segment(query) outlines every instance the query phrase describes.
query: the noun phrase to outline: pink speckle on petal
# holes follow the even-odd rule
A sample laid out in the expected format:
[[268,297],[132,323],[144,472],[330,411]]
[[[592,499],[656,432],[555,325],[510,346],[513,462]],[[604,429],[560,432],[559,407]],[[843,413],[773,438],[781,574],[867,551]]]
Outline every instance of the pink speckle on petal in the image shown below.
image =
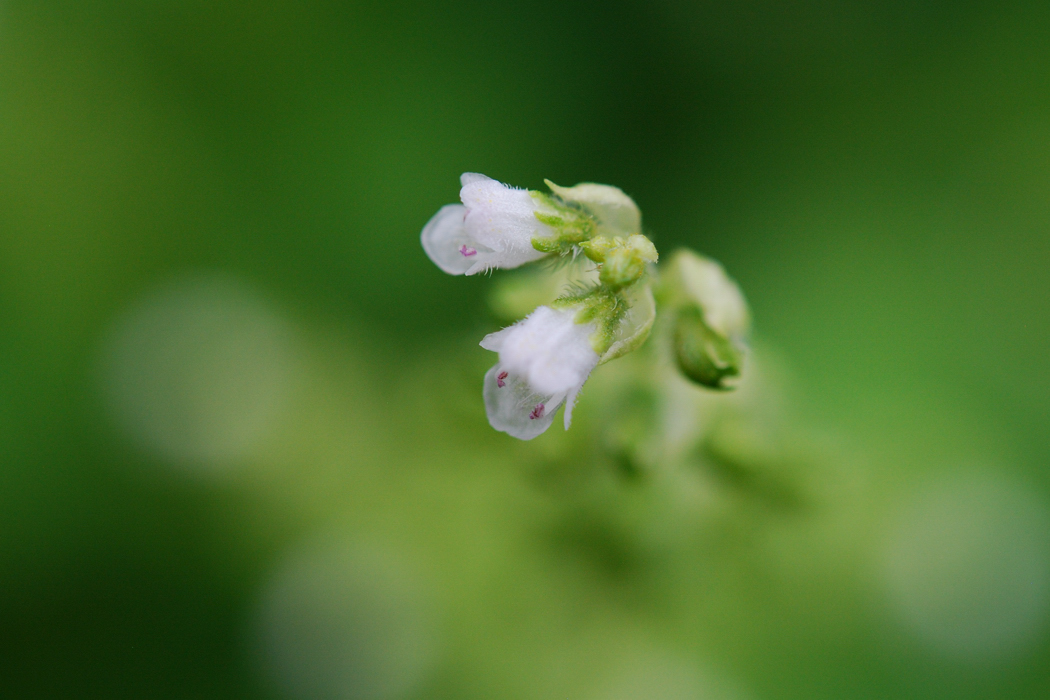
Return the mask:
[[505,385],[505,380],[508,376],[508,372],[504,371],[499,373],[496,378],[498,387],[502,389]]
[[477,254],[477,250],[463,245],[458,251],[465,257],[469,257],[473,256]]
[[530,420],[534,420],[543,417],[545,409],[545,405],[542,403],[537,404],[529,415]]

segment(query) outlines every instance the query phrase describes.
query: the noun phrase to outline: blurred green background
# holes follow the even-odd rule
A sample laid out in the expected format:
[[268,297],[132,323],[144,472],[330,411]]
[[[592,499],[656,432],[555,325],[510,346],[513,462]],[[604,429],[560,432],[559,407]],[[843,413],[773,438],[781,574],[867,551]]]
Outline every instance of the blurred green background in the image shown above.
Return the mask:
[[[934,1],[555,3],[118,0],[0,1],[0,696],[14,698],[659,698],[1050,698],[1050,135],[1050,4]],[[499,278],[447,278],[423,256],[418,231],[439,206],[457,199],[460,172],[477,171],[518,186],[595,181],[618,185],[634,197],[661,252],[685,244],[721,260],[748,295],[758,343],[780,367],[784,418],[819,447],[820,460],[779,460],[774,481],[807,494],[805,507],[787,508],[726,476],[629,478],[590,459],[585,438],[601,387],[579,404],[579,427],[522,445],[486,426],[479,379],[492,358],[475,343],[498,325],[485,302]]]

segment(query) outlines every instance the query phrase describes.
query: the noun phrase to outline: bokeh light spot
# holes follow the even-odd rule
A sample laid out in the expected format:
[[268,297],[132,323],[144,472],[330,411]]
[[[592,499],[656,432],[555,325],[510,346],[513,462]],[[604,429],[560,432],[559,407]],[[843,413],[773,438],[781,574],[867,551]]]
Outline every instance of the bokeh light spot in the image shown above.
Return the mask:
[[273,425],[288,395],[293,365],[291,329],[256,290],[235,279],[219,275],[182,278],[148,294],[120,318],[102,350],[102,378],[104,394],[115,419],[128,436],[147,451],[174,465],[203,473],[220,473],[240,465]]
[[620,665],[618,669],[604,680],[599,691],[591,696],[596,700],[696,700],[742,700],[748,696],[721,677],[711,674],[693,662],[651,649],[637,654]]
[[263,671],[290,698],[297,700],[384,700],[401,697],[415,688],[429,663],[432,645],[409,569],[390,553],[378,548],[333,542],[292,553],[276,570],[265,587],[255,618],[254,643]]
[[888,529],[881,566],[891,607],[901,623],[931,650],[946,657],[967,660],[1011,658],[1027,649],[1043,629],[1050,605],[1050,512],[1035,493],[998,476],[985,475],[956,478],[921,489],[909,498]]

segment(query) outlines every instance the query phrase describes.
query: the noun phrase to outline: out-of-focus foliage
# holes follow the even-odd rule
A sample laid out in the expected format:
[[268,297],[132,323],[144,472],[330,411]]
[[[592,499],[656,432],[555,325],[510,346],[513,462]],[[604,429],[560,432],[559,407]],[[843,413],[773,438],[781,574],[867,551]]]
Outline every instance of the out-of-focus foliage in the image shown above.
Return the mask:
[[[480,3],[148,0],[0,0],[0,696],[24,698],[583,698],[1036,698],[1050,696],[1050,366],[1043,360],[1050,345],[1050,8],[1045,3],[829,2]],[[481,377],[491,358],[475,340],[515,318],[523,290],[442,275],[418,248],[421,225],[455,194],[464,170],[539,189],[543,182],[613,182],[634,198],[660,251],[686,245],[722,261],[753,308],[755,343],[736,392],[704,393],[673,374],[638,377],[635,356],[670,357],[657,341],[593,372],[568,434],[556,427],[527,445],[489,429],[480,400]]]

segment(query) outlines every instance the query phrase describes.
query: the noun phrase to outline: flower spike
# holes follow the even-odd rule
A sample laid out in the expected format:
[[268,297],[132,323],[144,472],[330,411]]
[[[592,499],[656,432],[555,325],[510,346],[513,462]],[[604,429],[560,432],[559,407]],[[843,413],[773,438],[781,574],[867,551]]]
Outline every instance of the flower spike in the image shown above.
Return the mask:
[[655,274],[659,255],[651,240],[641,233],[641,215],[633,200],[618,188],[589,182],[565,188],[548,181],[549,194],[514,188],[477,173],[464,173],[461,178],[460,204],[443,206],[424,228],[420,237],[426,254],[448,274],[471,275],[497,268],[513,268],[550,256],[563,256],[581,276],[559,297],[536,298],[513,317],[540,303],[522,321],[484,338],[480,346],[499,354],[498,362],[485,374],[483,393],[488,419],[493,428],[525,441],[549,429],[556,411],[564,406],[563,423],[568,430],[578,395],[594,368],[638,349],[653,330],[657,303],[650,282],[659,281],[661,305],[675,313],[671,339],[680,369],[694,381],[710,388],[725,389],[740,372],[748,321],[747,307],[739,290],[718,264],[690,253],[677,253],[665,275]]

